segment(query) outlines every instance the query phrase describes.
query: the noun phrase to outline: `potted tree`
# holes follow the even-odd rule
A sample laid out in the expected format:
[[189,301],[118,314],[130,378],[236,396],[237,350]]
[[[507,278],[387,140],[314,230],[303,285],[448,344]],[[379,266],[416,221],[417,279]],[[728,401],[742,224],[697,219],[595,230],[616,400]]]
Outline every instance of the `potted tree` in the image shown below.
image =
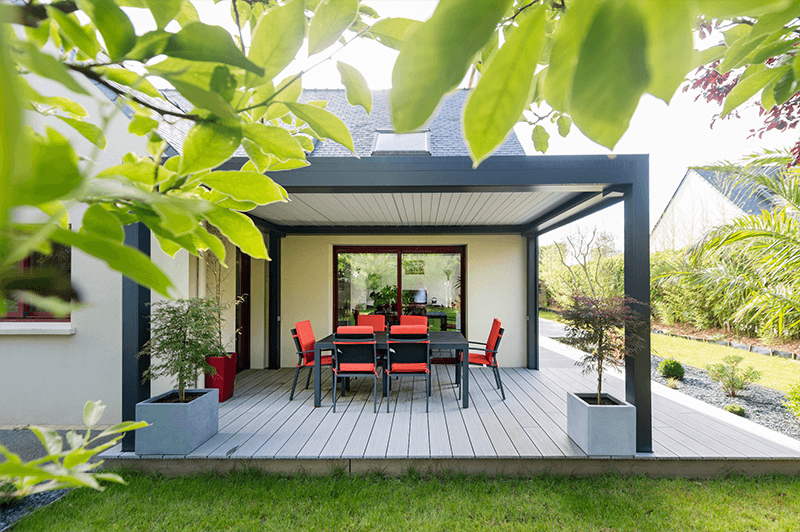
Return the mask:
[[[632,305],[638,303],[630,297],[591,297],[580,295],[573,295],[571,302],[560,314],[567,326],[567,343],[585,352],[576,364],[581,366],[584,374],[597,372],[597,390],[589,393],[568,392],[567,403],[568,435],[587,455],[633,455],[636,451],[636,413],[634,405],[601,391],[604,371],[611,368],[619,370],[626,356],[631,356],[641,340],[637,332],[642,324],[639,314],[632,309]],[[625,335],[626,326],[628,330],[627,343]]]
[[218,389],[190,389],[202,373],[215,371],[206,361],[208,357],[225,355],[218,340],[219,314],[218,306],[212,299],[204,298],[155,302],[150,309],[151,338],[137,356],[150,355],[151,365],[144,375],[145,380],[161,376],[173,377],[176,382],[176,389],[138,403],[136,407],[136,421],[146,420],[152,425],[137,432],[134,451],[138,454],[187,454],[218,432]]
[[[231,272],[214,253],[207,251],[203,253],[206,270],[206,289],[211,299],[216,303],[215,310],[217,314],[217,337],[221,354],[207,357],[206,361],[215,371],[205,373],[205,388],[214,388],[219,390],[219,401],[224,402],[233,395],[237,363],[237,353],[227,351],[228,346],[232,340],[225,342],[223,328],[225,321],[223,314],[225,310],[231,306],[235,307],[243,300],[237,297],[230,306],[223,304],[223,287]],[[228,242],[218,229],[207,223],[206,228],[210,233],[226,243]],[[234,339],[238,332],[234,332]]]

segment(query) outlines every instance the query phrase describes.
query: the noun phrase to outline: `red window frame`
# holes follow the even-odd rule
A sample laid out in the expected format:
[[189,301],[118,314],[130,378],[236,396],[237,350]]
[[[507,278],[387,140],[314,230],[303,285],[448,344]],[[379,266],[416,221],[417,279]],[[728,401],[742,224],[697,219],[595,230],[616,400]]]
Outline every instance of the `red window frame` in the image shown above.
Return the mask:
[[[61,317],[57,317],[45,311],[37,310],[34,306],[21,302],[17,302],[17,310],[6,313],[4,316],[0,315],[0,322],[49,322],[53,323],[64,322],[71,322],[71,316]],[[18,271],[24,271],[31,268],[32,255],[22,260],[18,265]]]
[[[408,254],[419,253],[460,254],[461,260],[461,277],[462,281],[460,291],[461,309],[461,331],[466,337],[466,314],[467,310],[466,287],[466,276],[467,272],[466,263],[466,246],[384,246],[333,246],[333,295],[332,330],[336,330],[338,323],[338,292],[336,288],[338,271],[338,254],[343,253],[397,253],[397,305],[402,306],[402,254]],[[397,309],[398,315],[401,309]]]

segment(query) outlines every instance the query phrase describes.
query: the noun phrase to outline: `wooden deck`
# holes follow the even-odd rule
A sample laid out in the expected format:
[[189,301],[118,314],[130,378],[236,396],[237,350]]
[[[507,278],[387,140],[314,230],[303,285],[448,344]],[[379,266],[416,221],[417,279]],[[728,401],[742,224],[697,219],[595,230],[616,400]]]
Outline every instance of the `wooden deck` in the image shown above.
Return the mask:
[[[610,471],[668,476],[713,476],[733,471],[752,474],[769,473],[800,474],[800,443],[716,408],[701,403],[654,383],[653,426],[654,452],[623,457],[587,457],[566,435],[566,391],[590,391],[595,383],[574,367],[574,353],[559,343],[542,338],[541,371],[507,367],[501,371],[507,399],[502,402],[489,370],[471,369],[470,409],[459,408],[452,365],[434,367],[429,413],[425,413],[425,384],[423,378],[403,378],[399,384],[395,380],[388,402],[378,394],[378,414],[373,413],[372,379],[354,379],[350,391],[337,401],[337,413],[332,412],[330,372],[326,371],[321,408],[313,408],[313,386],[303,390],[305,371],[301,375],[295,400],[288,401],[294,370],[248,370],[238,374],[233,398],[220,405],[219,433],[187,456],[138,456],[112,448],[103,457],[113,465],[173,473],[195,472],[210,469],[225,471],[245,464],[271,471],[323,473],[339,468],[354,472],[374,471],[401,472],[411,467],[421,470],[446,470],[521,475],[549,473],[582,475]],[[604,389],[624,398],[624,382],[620,376],[611,374]]]

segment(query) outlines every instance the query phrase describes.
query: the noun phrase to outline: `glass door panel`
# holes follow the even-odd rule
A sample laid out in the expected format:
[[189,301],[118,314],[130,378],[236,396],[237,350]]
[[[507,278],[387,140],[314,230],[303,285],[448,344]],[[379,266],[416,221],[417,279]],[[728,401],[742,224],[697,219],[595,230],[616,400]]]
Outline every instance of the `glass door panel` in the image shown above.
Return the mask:
[[461,331],[461,282],[462,266],[460,253],[402,253],[401,283],[402,313],[406,315],[427,315],[430,331],[451,330]]
[[355,325],[359,314],[382,314],[387,316],[387,325],[397,323],[397,253],[341,253],[337,253],[337,325]]

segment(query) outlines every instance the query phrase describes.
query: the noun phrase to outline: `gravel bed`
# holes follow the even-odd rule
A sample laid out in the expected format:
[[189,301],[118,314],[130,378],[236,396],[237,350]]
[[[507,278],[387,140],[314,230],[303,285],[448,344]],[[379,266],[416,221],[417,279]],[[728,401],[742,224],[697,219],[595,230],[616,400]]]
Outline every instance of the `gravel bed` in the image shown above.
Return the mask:
[[[727,397],[720,389],[719,385],[709,378],[706,371],[686,365],[684,365],[685,373],[684,379],[679,382],[677,391],[717,407],[722,408],[729,404],[736,404],[745,408],[745,418],[787,436],[800,440],[800,420],[782,404],[785,399],[785,394],[777,390],[757,385],[751,385],[736,397]],[[666,385],[667,380],[658,373],[657,368],[662,358],[651,354],[651,376],[653,381]]]
[[0,504],[0,532],[8,531],[18,520],[39,508],[50,504],[60,499],[70,490],[66,489],[52,491],[34,494],[26,497],[17,502],[8,504]]

